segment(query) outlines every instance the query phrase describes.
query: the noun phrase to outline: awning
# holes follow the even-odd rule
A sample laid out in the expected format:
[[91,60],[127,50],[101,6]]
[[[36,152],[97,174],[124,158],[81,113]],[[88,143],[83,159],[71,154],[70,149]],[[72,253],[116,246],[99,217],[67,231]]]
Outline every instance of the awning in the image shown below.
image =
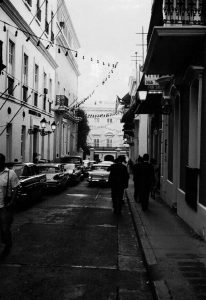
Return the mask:
[[204,46],[206,34],[206,26],[170,26],[165,27],[161,26],[156,26],[153,30],[148,49],[147,54],[144,65],[144,72],[147,74],[157,74],[161,75],[170,74],[183,74],[189,65],[201,65],[204,58]]
[[147,96],[146,100],[141,102],[137,107],[135,114],[151,114],[161,112],[161,107],[162,93],[148,93]]

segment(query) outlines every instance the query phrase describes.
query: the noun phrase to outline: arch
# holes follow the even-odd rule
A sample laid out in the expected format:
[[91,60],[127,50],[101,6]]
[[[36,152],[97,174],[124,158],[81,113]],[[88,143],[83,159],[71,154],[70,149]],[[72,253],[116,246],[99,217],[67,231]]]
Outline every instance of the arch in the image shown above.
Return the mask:
[[114,161],[114,156],[110,154],[104,156],[104,161]]

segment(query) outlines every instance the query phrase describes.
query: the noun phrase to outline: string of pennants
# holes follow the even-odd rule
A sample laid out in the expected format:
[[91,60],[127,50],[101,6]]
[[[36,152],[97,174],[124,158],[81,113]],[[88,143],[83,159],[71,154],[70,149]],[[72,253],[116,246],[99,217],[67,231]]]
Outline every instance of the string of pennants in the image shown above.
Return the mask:
[[[72,107],[71,105],[71,109],[75,109],[80,107],[80,105],[84,104],[86,101],[92,97],[96,90],[100,85],[100,84],[97,84],[96,88],[86,97],[79,102],[75,104]],[[107,79],[110,79],[112,75],[113,72],[114,74],[114,69],[117,67],[118,63],[117,61],[116,63],[108,73],[106,77],[101,81],[102,86],[103,85],[109,80]]]
[[[78,99],[75,99],[71,105],[68,108],[72,110],[77,108],[81,105],[85,103],[85,101],[86,101],[92,97],[96,90],[100,85],[105,85],[112,75],[112,74],[117,67],[118,63],[117,61],[115,64],[114,64],[102,62],[102,64],[103,66],[107,65],[109,67],[111,66],[112,68],[111,69],[106,76],[102,79],[100,84],[97,84],[97,85],[93,91],[86,97],[79,102],[77,104],[76,101]],[[10,26],[16,29],[15,36],[19,35],[18,34],[18,31],[22,31],[24,33],[28,36],[26,40],[27,41],[31,40],[28,37],[33,36],[39,39],[37,40],[43,40],[49,42],[45,39],[41,38],[39,38],[35,35],[30,34],[29,32],[21,29],[9,23],[2,20],[0,20],[0,22],[4,23],[3,27],[3,31],[6,32],[6,25],[9,26]],[[67,52],[69,50],[75,52],[75,57],[78,57],[78,53],[77,51],[63,46],[58,44],[52,43],[54,45],[58,46],[58,47],[66,49]],[[96,61],[99,65],[101,62],[98,58]],[[92,63],[96,59],[90,58],[90,60]],[[31,91],[31,93],[34,91],[33,88],[30,87]],[[22,82],[16,78],[15,79],[20,83]],[[81,58],[84,60],[85,59],[85,55]],[[39,46],[39,44],[37,41],[37,46]],[[59,53],[60,53],[59,49],[58,52]],[[6,72],[5,70],[2,72]]]
[[122,114],[122,112],[119,112],[115,113],[108,113],[104,114],[106,113],[102,114],[86,114],[87,118],[97,118],[108,117],[117,115]]
[[[13,27],[15,30],[14,36],[18,36],[18,31],[20,31],[24,33],[27,36],[26,41],[27,43],[31,38],[31,37],[35,38],[37,41],[37,42],[36,46],[40,46],[40,41],[43,41],[49,43],[49,44],[44,48],[49,49],[49,47],[54,45],[58,47],[58,53],[61,53],[61,48],[64,52],[66,57],[67,56],[68,56],[69,51],[76,53],[73,55],[77,58],[78,57],[83,59],[81,60],[86,60],[88,59],[84,56],[86,55],[80,56],[80,55],[78,51],[62,45],[55,43],[51,41],[48,41],[48,39],[43,38],[36,35],[26,30],[22,29],[7,22],[2,20],[0,20],[0,22],[4,24],[3,27],[3,31],[5,32],[7,31],[6,26]],[[88,58],[91,63],[96,63],[102,66],[115,68],[116,64],[117,63],[106,62],[97,58],[90,57]]]

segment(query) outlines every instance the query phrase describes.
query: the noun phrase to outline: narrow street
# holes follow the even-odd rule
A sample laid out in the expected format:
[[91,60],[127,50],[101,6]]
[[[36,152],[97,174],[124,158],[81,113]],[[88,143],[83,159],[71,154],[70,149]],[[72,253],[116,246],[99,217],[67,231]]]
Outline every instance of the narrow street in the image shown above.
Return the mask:
[[153,299],[142,257],[135,234],[130,213],[126,202],[124,206],[122,216],[118,218],[112,214],[110,194],[110,189],[103,187],[88,187],[88,182],[85,180],[78,185],[70,187],[58,194],[52,193],[44,197],[42,201],[29,209],[16,213],[13,225],[13,247],[10,254],[0,265],[0,283],[1,287],[0,298],[5,300],[30,299],[86,299],[90,300],[109,299]]

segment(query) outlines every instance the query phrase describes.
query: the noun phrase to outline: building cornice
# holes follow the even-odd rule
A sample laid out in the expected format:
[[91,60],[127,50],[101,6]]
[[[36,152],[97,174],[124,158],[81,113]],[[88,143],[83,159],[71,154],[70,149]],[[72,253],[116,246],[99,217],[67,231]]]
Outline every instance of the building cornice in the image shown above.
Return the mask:
[[26,32],[25,34],[25,36],[27,32],[29,37],[30,35],[30,40],[32,43],[37,49],[44,57],[50,64],[55,70],[58,66],[56,62],[49,52],[46,49],[42,43],[41,40],[39,46],[37,46],[37,42],[40,40],[38,38],[32,30],[31,28],[22,17],[11,2],[8,0],[0,4],[1,7],[5,12],[22,32]]

